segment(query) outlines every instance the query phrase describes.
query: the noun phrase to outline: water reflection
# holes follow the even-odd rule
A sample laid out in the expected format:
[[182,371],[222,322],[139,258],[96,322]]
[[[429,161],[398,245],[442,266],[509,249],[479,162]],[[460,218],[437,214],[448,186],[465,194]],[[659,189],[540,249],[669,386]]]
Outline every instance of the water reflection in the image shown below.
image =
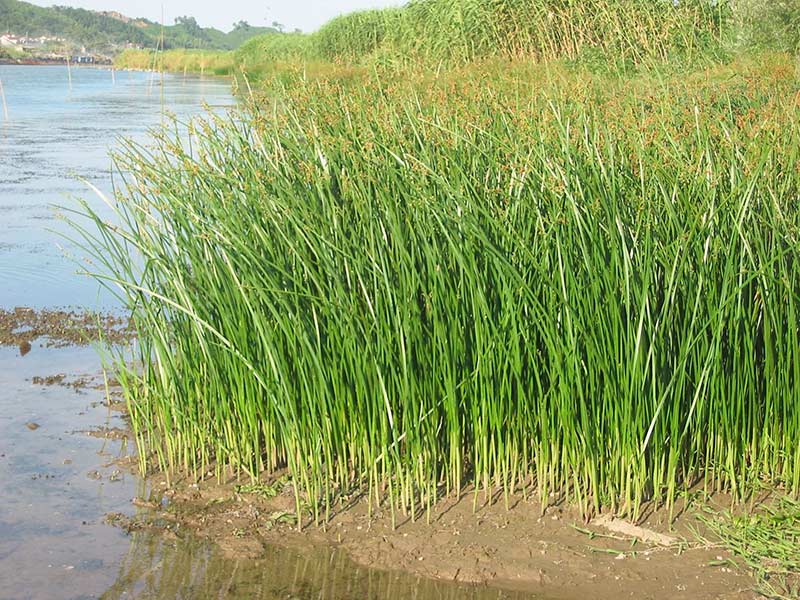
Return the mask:
[[[125,440],[90,436],[86,432],[102,427],[109,429],[126,427],[120,415],[104,405],[104,392],[95,386],[103,384],[97,352],[91,348],[49,349],[36,342],[23,348],[0,346],[0,480],[4,483],[0,488],[0,599],[42,600],[98,597],[115,579],[119,562],[125,555],[128,541],[124,533],[103,523],[103,514],[116,511],[132,512],[131,499],[137,492],[138,480],[116,464],[117,459],[126,456],[130,449]],[[85,386],[72,388],[69,382],[89,377]]]

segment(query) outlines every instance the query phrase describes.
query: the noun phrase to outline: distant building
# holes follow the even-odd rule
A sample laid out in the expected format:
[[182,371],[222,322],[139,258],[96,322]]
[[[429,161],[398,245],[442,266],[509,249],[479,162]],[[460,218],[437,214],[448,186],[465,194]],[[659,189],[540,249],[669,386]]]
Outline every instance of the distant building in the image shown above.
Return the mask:
[[0,47],[13,48],[22,48],[22,39],[12,34],[4,34],[0,36]]
[[50,45],[59,44],[65,42],[64,38],[52,36],[30,37],[19,36],[11,33],[0,34],[0,47],[9,48],[30,52],[34,52],[38,53],[46,47]]
[[44,42],[39,39],[35,38],[25,38],[21,40],[21,46],[22,50],[30,52],[31,51],[39,50],[44,46]]

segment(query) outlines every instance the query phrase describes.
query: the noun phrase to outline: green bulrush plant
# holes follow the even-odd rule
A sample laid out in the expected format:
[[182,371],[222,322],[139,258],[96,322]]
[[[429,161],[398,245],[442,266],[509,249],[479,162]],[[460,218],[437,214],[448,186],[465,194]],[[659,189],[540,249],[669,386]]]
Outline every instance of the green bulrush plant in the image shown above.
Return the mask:
[[120,293],[138,333],[137,368],[118,364],[143,459],[169,472],[205,473],[211,463],[256,481],[263,471],[289,470],[299,513],[323,523],[354,488],[388,511],[421,517],[444,495],[460,495],[471,484],[476,503],[523,492],[547,504],[565,499],[587,516],[604,509],[635,517],[646,500],[671,509],[678,492],[697,483],[743,497],[758,480],[800,492],[800,380],[797,164],[800,140],[793,84],[779,60],[774,69],[736,89],[727,77],[613,85],[556,75],[547,67],[541,80],[498,79],[488,88],[486,73],[420,86],[374,80],[365,84],[299,80],[282,91],[281,110],[255,106],[244,114],[195,121],[188,141],[166,129],[153,147],[129,144],[116,160],[123,177],[115,224],[105,223],[85,204],[89,225],[77,224],[102,271],[97,275]]

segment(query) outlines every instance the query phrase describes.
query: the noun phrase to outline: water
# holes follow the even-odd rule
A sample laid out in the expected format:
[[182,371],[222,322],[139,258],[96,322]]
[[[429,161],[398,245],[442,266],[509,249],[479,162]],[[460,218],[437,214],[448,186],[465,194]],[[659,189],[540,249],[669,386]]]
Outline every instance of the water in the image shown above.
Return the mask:
[[[88,437],[85,432],[100,427],[125,427],[119,415],[104,406],[104,391],[91,385],[76,391],[68,387],[36,384],[34,378],[66,373],[74,377],[93,376],[95,383],[102,381],[99,356],[90,348],[49,349],[39,342],[30,349],[0,348],[0,600],[34,599],[137,598],[155,599],[194,598],[355,600],[407,598],[422,600],[494,600],[524,596],[495,590],[438,583],[411,576],[359,568],[339,552],[325,548],[303,552],[275,548],[260,560],[227,559],[212,547],[190,538],[173,541],[142,532],[130,537],[103,522],[109,512],[135,513],[131,499],[143,490],[143,483],[113,462],[128,453],[127,441]],[[115,300],[88,277],[76,275],[80,250],[61,236],[69,230],[53,206],[77,207],[76,197],[84,197],[103,213],[103,204],[80,179],[86,179],[109,195],[112,190],[110,151],[121,136],[145,140],[148,129],[159,124],[166,109],[183,121],[203,111],[203,102],[219,107],[232,104],[228,82],[167,76],[162,87],[144,73],[116,73],[116,85],[109,70],[73,69],[71,92],[65,67],[0,67],[11,120],[0,124],[0,308],[76,306],[115,309]]]
[[[114,584],[118,566],[126,555],[129,541],[122,531],[102,523],[105,512],[131,511],[130,499],[136,494],[137,479],[110,463],[126,451],[125,442],[91,438],[84,432],[101,426],[124,427],[120,417],[103,406],[104,394],[96,389],[77,391],[61,386],[33,385],[33,377],[69,373],[92,374],[99,368],[96,352],[92,348],[46,349],[36,344],[28,355],[21,357],[16,349],[0,347],[0,479],[3,483],[0,489],[0,599],[19,599],[97,597]],[[32,431],[26,426],[33,422],[40,427]]]
[[114,303],[112,296],[100,294],[100,287],[88,277],[76,277],[80,253],[61,235],[69,231],[54,206],[77,207],[76,197],[86,198],[104,214],[104,204],[82,180],[90,182],[106,193],[110,193],[112,167],[109,150],[121,136],[145,141],[147,130],[161,123],[165,109],[183,121],[201,112],[204,101],[215,107],[233,104],[229,83],[223,80],[166,76],[163,83],[149,74],[137,72],[116,73],[115,83],[110,70],[73,68],[71,92],[66,67],[57,66],[34,67],[0,66],[0,73],[8,105],[9,121],[5,123],[0,111],[0,283],[0,307],[24,305],[36,308],[70,304],[92,307],[106,307]]

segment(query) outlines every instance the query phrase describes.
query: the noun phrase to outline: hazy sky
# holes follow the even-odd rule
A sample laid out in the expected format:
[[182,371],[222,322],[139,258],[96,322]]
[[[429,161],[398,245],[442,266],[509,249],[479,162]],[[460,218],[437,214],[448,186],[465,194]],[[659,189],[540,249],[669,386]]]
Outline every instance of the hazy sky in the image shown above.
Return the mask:
[[312,31],[331,18],[343,13],[363,9],[405,4],[404,0],[263,0],[217,0],[213,1],[181,0],[27,0],[41,6],[66,5],[95,10],[112,10],[134,17],[143,17],[160,22],[163,4],[166,24],[172,23],[177,16],[187,15],[195,17],[200,25],[216,27],[228,31],[236,21],[244,20],[253,25],[265,26],[277,20],[289,29],[299,28],[305,31]]

